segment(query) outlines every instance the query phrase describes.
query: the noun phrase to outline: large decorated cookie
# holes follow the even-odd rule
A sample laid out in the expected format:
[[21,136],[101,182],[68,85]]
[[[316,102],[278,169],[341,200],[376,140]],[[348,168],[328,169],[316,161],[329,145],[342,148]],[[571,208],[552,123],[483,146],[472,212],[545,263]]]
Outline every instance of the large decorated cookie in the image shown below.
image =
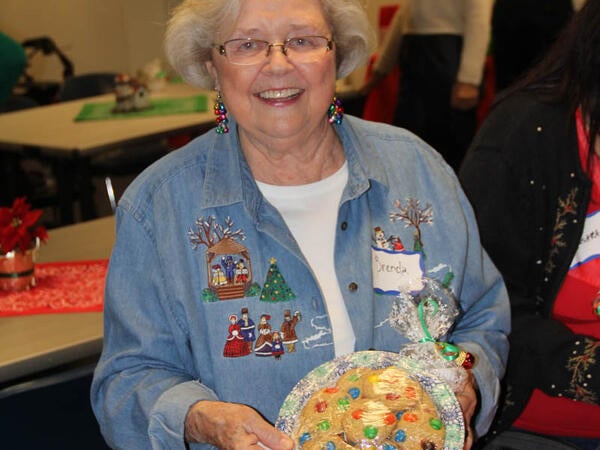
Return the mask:
[[327,450],[360,448],[364,449],[449,450],[463,448],[464,426],[461,410],[456,398],[448,386],[416,366],[414,362],[401,358],[396,353],[367,351],[352,354],[337,358],[314,369],[296,385],[284,402],[276,425],[295,440],[297,448],[302,450],[323,449]]

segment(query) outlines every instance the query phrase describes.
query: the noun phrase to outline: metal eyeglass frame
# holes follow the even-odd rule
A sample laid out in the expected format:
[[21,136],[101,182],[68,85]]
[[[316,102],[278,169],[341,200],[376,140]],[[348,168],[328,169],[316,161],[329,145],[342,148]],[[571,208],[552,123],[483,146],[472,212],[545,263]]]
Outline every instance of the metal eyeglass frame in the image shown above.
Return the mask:
[[332,50],[334,42],[332,38],[327,38],[326,36],[312,35],[305,36],[300,36],[289,38],[282,42],[270,42],[265,40],[252,38],[239,38],[226,41],[221,44],[213,44],[218,51],[220,55],[225,57],[231,64],[240,65],[253,65],[259,63],[248,63],[248,64],[236,62],[232,62],[226,52],[225,45],[231,42],[237,41],[244,42],[256,42],[266,44],[266,50],[264,58],[267,59],[273,47],[281,47],[282,53],[286,56],[288,56],[287,47],[290,41],[305,38],[320,38],[325,40],[326,44],[323,48],[326,50],[324,54]]

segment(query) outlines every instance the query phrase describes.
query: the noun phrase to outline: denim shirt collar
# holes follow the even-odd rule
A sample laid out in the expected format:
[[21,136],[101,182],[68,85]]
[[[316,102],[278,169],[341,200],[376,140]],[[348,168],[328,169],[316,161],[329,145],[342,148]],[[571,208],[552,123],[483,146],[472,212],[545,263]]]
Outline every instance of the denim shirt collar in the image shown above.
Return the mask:
[[[244,202],[252,216],[256,218],[263,199],[257,187],[247,162],[241,150],[237,124],[232,118],[230,124],[230,133],[221,135],[215,134],[208,154],[206,175],[201,203],[202,208],[207,208],[237,203]],[[380,160],[371,156],[367,158],[360,138],[356,133],[352,123],[358,119],[347,115],[341,125],[334,125],[346,154],[349,173],[348,183],[343,195],[342,201],[350,200],[359,196],[368,190],[372,182],[377,182],[385,186],[387,191],[388,182],[385,169]],[[228,174],[225,178],[223,174]]]

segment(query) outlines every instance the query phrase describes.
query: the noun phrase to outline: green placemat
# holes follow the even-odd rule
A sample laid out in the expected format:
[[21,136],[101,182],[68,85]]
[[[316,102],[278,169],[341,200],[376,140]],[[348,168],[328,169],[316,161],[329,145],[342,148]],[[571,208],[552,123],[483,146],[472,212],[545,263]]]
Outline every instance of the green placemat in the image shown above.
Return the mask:
[[207,111],[208,98],[202,94],[197,96],[176,98],[167,98],[151,99],[151,108],[145,110],[122,113],[113,113],[112,111],[116,102],[92,103],[88,103],[84,104],[81,110],[75,118],[75,121],[134,118],[200,112]]

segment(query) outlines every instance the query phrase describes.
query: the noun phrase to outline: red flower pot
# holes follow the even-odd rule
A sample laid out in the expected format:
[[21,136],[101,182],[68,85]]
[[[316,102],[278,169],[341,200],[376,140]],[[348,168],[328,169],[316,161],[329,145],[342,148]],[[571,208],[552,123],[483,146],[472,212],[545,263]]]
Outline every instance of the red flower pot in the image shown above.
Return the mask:
[[25,252],[17,250],[4,254],[0,254],[0,290],[11,291],[21,291],[26,290],[35,285],[34,268],[34,254],[36,247]]

